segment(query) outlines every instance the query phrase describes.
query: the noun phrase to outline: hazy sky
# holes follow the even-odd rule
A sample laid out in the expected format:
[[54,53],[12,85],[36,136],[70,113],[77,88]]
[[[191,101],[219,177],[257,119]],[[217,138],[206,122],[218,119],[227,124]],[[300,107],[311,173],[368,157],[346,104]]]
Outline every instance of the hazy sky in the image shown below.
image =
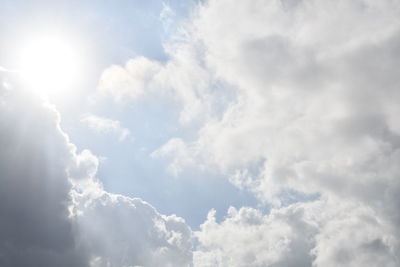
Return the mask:
[[349,1],[309,0],[210,0],[206,1],[182,0],[159,1],[155,0],[45,1],[0,0],[0,213],[0,266],[20,266],[161,267],[166,266],[225,267],[400,266],[400,196],[400,68],[400,2],[395,0],[353,0]]

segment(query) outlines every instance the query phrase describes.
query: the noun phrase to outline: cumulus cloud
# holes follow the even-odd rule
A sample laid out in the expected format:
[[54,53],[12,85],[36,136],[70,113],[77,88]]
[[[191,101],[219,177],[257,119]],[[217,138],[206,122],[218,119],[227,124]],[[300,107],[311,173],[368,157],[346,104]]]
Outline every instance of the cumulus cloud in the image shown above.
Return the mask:
[[135,199],[107,193],[96,178],[99,161],[88,149],[78,153],[76,147],[68,140],[68,136],[61,130],[59,113],[50,105],[12,83],[12,89],[0,87],[0,121],[1,133],[0,144],[2,148],[0,155],[0,211],[2,215],[0,222],[0,265],[5,266],[138,266],[185,266],[191,262],[191,231],[183,219],[174,215],[168,216],[160,214],[149,204],[140,199]]
[[135,199],[103,192],[94,198],[86,195],[76,195],[75,200],[80,204],[76,207],[77,219],[81,239],[85,242],[91,251],[93,267],[106,266],[131,266],[135,265],[146,266],[187,266],[191,261],[191,232],[183,219],[175,216],[165,216],[158,213],[152,206],[140,199]]
[[356,203],[340,203],[323,200],[307,203],[298,203],[285,208],[273,209],[268,215],[264,215],[256,209],[244,207],[238,210],[232,207],[228,211],[227,217],[220,223],[216,222],[215,211],[210,212],[207,219],[196,234],[199,241],[198,249],[194,253],[194,266],[265,266],[284,267],[293,266],[299,267],[314,266],[397,266],[398,262],[396,251],[399,245],[394,232],[380,221],[372,210]]
[[[270,204],[277,209],[286,205],[283,200],[289,192],[294,194],[300,202],[316,195],[331,203],[333,199],[342,202],[343,208],[328,203],[324,208],[332,210],[330,219],[325,221],[321,214],[315,213],[317,224],[311,243],[307,243],[304,236],[298,237],[308,250],[302,254],[299,247],[269,248],[269,238],[260,237],[260,246],[264,246],[259,255],[238,251],[248,245],[245,235],[253,232],[252,227],[233,223],[237,215],[231,215],[221,224],[213,222],[212,214],[198,235],[203,245],[203,252],[196,252],[195,259],[202,266],[236,266],[274,266],[280,266],[285,250],[298,252],[305,266],[359,266],[367,264],[371,266],[395,266],[400,260],[394,256],[400,252],[396,241],[399,237],[400,216],[397,211],[400,199],[395,192],[400,188],[400,137],[398,112],[400,75],[397,65],[400,58],[400,3],[391,0],[379,1],[366,0],[348,1],[250,1],[210,0],[198,6],[190,22],[185,27],[186,39],[178,41],[168,51],[172,57],[152,79],[156,82],[162,81],[183,103],[182,116],[187,113],[186,107],[196,107],[197,111],[186,117],[188,121],[200,114],[207,114],[197,133],[196,140],[173,139],[154,153],[158,156],[170,157],[173,169],[181,171],[185,167],[217,168],[236,185],[254,192],[262,202]],[[226,237],[237,232],[235,243],[207,239],[207,234]],[[220,87],[230,96],[227,103],[221,103]],[[344,244],[345,236],[354,236],[354,244]],[[305,214],[312,213],[310,205],[304,205]],[[262,222],[267,225],[273,222]]]
[[289,266],[310,266],[314,257],[309,253],[314,244],[313,237],[317,231],[317,225],[315,225],[304,216],[304,209],[301,207],[294,207],[283,210],[273,211],[267,216],[263,216],[260,211],[252,208],[242,208],[238,210],[232,207],[228,211],[227,217],[220,223],[216,223],[215,211],[210,212],[206,221],[201,226],[201,230],[197,234],[200,243],[199,247],[194,256],[195,262],[195,266]]
[[86,124],[89,128],[99,133],[112,133],[118,136],[119,141],[122,141],[126,139],[131,133],[129,129],[122,127],[120,121],[114,120],[107,118],[98,116],[91,114],[86,114],[82,116],[81,121]]
[[[376,2],[366,1],[333,3],[321,1],[303,1],[294,6],[279,1],[261,2],[244,2],[239,5],[230,1],[209,1],[200,7],[193,23],[193,33],[205,47],[208,71],[232,86],[236,96],[220,119],[209,120],[199,131],[199,138],[194,143],[178,146],[192,149],[186,154],[219,166],[226,174],[264,159],[262,171],[253,178],[258,180],[256,189],[265,192],[264,197],[270,201],[286,187],[309,193],[319,192],[350,195],[370,201],[371,193],[378,200],[396,181],[399,137],[395,113],[399,95],[395,88],[399,84],[396,60],[399,56],[398,45],[400,24],[398,17],[399,5],[391,1]],[[168,151],[174,151],[169,145]]]

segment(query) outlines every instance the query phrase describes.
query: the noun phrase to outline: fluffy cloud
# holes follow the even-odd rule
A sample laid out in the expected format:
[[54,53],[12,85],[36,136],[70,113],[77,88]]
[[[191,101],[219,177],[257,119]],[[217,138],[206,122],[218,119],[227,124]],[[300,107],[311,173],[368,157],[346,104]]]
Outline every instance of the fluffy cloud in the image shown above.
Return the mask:
[[0,87],[0,121],[1,133],[0,144],[2,148],[0,155],[0,193],[1,197],[0,210],[1,214],[0,227],[0,265],[9,266],[118,266],[185,266],[191,262],[191,231],[182,218],[173,215],[167,216],[158,213],[152,206],[140,199],[134,199],[105,192],[96,176],[99,160],[87,150],[79,153],[59,126],[59,115],[55,108],[29,92],[23,90],[11,82],[8,88]]
[[87,115],[82,116],[81,121],[86,124],[91,129],[97,132],[102,133],[112,133],[117,135],[119,140],[122,141],[126,139],[131,133],[130,133],[129,129],[122,127],[120,122],[119,121],[90,114],[85,114]]
[[180,118],[181,123],[185,124],[199,118],[207,118],[212,109],[213,100],[210,84],[213,82],[209,74],[205,69],[201,58],[202,54],[198,52],[197,44],[193,42],[185,36],[188,32],[184,32],[179,35],[182,39],[177,46],[174,42],[165,45],[172,58],[165,63],[140,57],[135,58],[128,61],[125,66],[112,66],[103,71],[98,86],[98,92],[102,95],[110,95],[118,102],[125,101],[137,101],[143,96],[155,93],[175,100],[182,105],[182,110]]
[[278,267],[289,266],[303,267],[310,266],[397,266],[398,262],[396,251],[398,251],[398,240],[391,229],[379,220],[372,210],[356,203],[340,203],[325,200],[306,203],[298,203],[285,208],[274,209],[267,215],[262,215],[260,211],[252,208],[229,209],[227,217],[221,222],[217,224],[214,211],[210,212],[206,221],[197,234],[200,244],[194,254],[194,260],[195,266],[270,266]]
[[[304,1],[289,7],[280,1],[234,3],[230,1],[209,1],[200,11],[195,24],[199,37],[207,48],[207,57],[209,65],[219,78],[237,87],[237,100],[226,110],[222,119],[212,121],[204,126],[196,143],[188,146],[197,148],[193,155],[207,154],[211,163],[218,165],[226,173],[246,172],[252,164],[263,161],[259,166],[259,173],[234,177],[235,182],[252,190],[268,202],[280,205],[288,189],[307,194],[317,193],[323,196],[338,197],[345,203],[360,201],[361,209],[373,209],[368,216],[359,216],[353,212],[332,215],[332,223],[321,228],[316,241],[314,266],[359,266],[367,264],[371,266],[395,266],[399,260],[393,256],[400,250],[397,245],[385,243],[387,232],[392,240],[398,239],[400,233],[390,230],[397,228],[400,222],[395,210],[400,198],[393,193],[393,188],[399,188],[400,162],[398,119],[395,114],[400,95],[396,88],[400,85],[399,73],[395,63],[400,59],[399,40],[400,35],[399,4],[392,1],[349,1]],[[354,236],[352,245],[344,243],[349,235]],[[379,227],[368,222],[379,221]],[[328,206],[334,211],[340,207]]]
[[[252,225],[234,223],[238,215],[229,214],[227,219],[220,224],[213,222],[212,213],[199,235],[202,252],[196,252],[195,258],[200,266],[266,266],[281,266],[282,259],[291,259],[283,251],[295,251],[307,266],[359,266],[367,264],[371,266],[395,266],[400,260],[394,256],[400,252],[395,241],[399,239],[400,216],[397,211],[400,199],[396,192],[400,187],[400,121],[398,115],[400,75],[397,65],[400,58],[400,3],[388,0],[378,2],[370,0],[344,1],[250,1],[210,0],[198,6],[191,21],[185,27],[187,39],[176,43],[169,51],[171,58],[160,73],[191,74],[161,80],[183,103],[183,115],[186,107],[197,107],[197,111],[186,117],[189,121],[199,114],[207,114],[197,133],[196,140],[172,139],[153,154],[171,158],[171,168],[180,171],[186,167],[217,168],[239,187],[253,191],[260,200],[277,208],[286,205],[285,199],[292,193],[295,201],[302,201],[316,195],[328,202],[322,209],[332,209],[328,220],[318,213],[313,216],[318,224],[313,235],[313,243],[306,243],[306,236],[292,237],[290,232],[297,232],[290,222],[285,222],[290,230],[282,233],[284,240],[300,240],[308,250],[304,253],[297,247],[270,248],[268,244],[275,238],[262,237],[258,244],[261,252],[257,255],[245,249],[249,242],[245,236],[255,231]],[[260,226],[273,225],[271,215],[262,216]],[[226,238],[232,234],[234,240],[228,243],[218,239],[218,234]],[[220,87],[229,96],[227,104],[222,101]],[[312,214],[311,205],[304,205],[305,214]],[[346,236],[352,236],[354,243],[345,243]],[[331,204],[334,199],[341,202],[342,207]],[[163,75],[151,78],[158,83]],[[193,65],[201,75],[194,75]],[[208,240],[208,234],[216,237]]]
[[[198,140],[191,144],[178,146],[191,149],[190,153],[185,154],[218,166],[227,173],[264,160],[259,175],[255,175],[257,190],[264,192],[264,197],[270,201],[287,187],[307,193],[324,192],[361,198],[365,200],[378,199],[396,182],[399,171],[397,167],[399,138],[397,112],[399,78],[396,62],[400,55],[398,47],[400,23],[398,17],[399,5],[392,1],[383,1],[378,4],[372,1],[345,2],[303,1],[293,6],[287,2],[273,1],[266,3],[262,1],[237,3],[230,1],[210,1],[199,8],[193,23],[193,33],[204,46],[209,72],[235,88],[236,98],[225,111],[221,119],[210,120],[200,129]],[[169,144],[169,155],[174,151]]]
[[259,210],[251,208],[242,208],[238,210],[232,207],[228,211],[228,215],[223,222],[217,223],[215,217],[215,211],[210,212],[206,221],[201,227],[201,231],[197,233],[200,245],[194,256],[195,262],[195,266],[289,266],[311,266],[313,256],[309,253],[314,244],[313,237],[317,231],[317,227],[309,218],[305,218],[304,209],[300,206],[277,211],[272,211],[270,215],[264,217]]
[[127,62],[125,68],[115,65],[110,67],[104,71],[100,79],[98,89],[102,94],[110,94],[118,101],[122,101],[125,99],[135,99],[141,95],[152,86],[152,82],[153,76],[157,74],[161,67],[159,63],[150,60],[143,57],[138,57]]
[[90,249],[92,256],[92,267],[109,266],[131,266],[135,265],[146,266],[187,266],[191,261],[191,232],[183,219],[175,216],[165,216],[160,214],[149,204],[139,199],[133,199],[126,197],[103,192],[96,197],[78,196],[74,199],[81,204],[76,209],[80,236]]

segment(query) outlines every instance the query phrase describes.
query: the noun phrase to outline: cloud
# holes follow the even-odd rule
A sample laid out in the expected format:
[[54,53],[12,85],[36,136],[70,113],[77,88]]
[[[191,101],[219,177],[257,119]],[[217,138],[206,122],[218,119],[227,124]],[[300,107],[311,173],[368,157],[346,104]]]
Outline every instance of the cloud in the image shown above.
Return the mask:
[[90,114],[85,114],[87,115],[82,116],[81,121],[86,124],[89,128],[99,133],[112,133],[117,135],[120,142],[126,139],[132,133],[126,128],[122,127],[120,122],[116,120],[115,120]]
[[161,158],[166,157],[173,156],[173,160],[168,166],[168,171],[172,174],[177,177],[187,168],[195,166],[199,168],[198,163],[190,153],[191,149],[188,148],[186,143],[182,139],[178,138],[174,138],[169,140],[166,144],[151,153],[151,157],[156,158]]
[[[304,1],[289,10],[277,1],[256,4],[247,2],[239,5],[230,1],[210,1],[200,9],[198,17],[194,23],[197,35],[206,48],[206,57],[211,70],[215,71],[219,78],[236,86],[236,100],[226,109],[222,119],[209,121],[200,129],[198,140],[186,147],[196,147],[192,154],[198,159],[206,159],[229,175],[239,168],[244,169],[255,162],[264,161],[260,172],[254,176],[253,190],[267,201],[279,204],[281,195],[288,189],[308,194],[315,193],[340,196],[345,199],[357,199],[377,210],[382,210],[378,203],[385,201],[385,216],[389,216],[399,199],[390,192],[393,187],[398,187],[399,134],[397,130],[398,120],[394,118],[394,110],[400,97],[397,89],[400,82],[396,62],[400,56],[399,43],[400,22],[397,15],[399,5],[390,1],[384,1],[377,4],[370,1],[339,3]],[[199,158],[198,154],[211,155]]]
[[[200,7],[191,27],[192,33],[205,48],[203,52],[207,62],[208,71],[222,82],[232,85],[236,98],[225,109],[222,118],[215,117],[205,122],[198,132],[200,136],[196,141],[179,146],[177,157],[183,153],[181,148],[189,148],[185,155],[192,155],[195,161],[203,161],[210,165],[218,165],[224,173],[229,174],[260,161],[264,161],[260,173],[254,176],[257,181],[255,190],[264,193],[265,200],[273,201],[286,187],[306,193],[331,193],[359,198],[370,202],[371,198],[380,199],[396,180],[399,171],[397,165],[399,140],[398,121],[394,114],[400,96],[395,89],[399,84],[396,60],[400,55],[398,47],[400,23],[397,14],[400,6],[390,1],[376,3],[362,0],[357,3],[336,3],[304,1],[292,7],[278,1],[236,4],[231,1],[210,1]],[[174,151],[169,145],[168,151]]]
[[323,200],[307,203],[298,203],[285,208],[273,209],[268,215],[264,215],[256,209],[243,207],[238,210],[232,207],[229,209],[227,217],[220,223],[216,222],[215,211],[210,212],[207,219],[196,234],[199,241],[198,249],[194,253],[194,266],[268,266],[281,267],[334,266],[397,266],[398,259],[393,249],[398,249],[398,242],[393,232],[379,221],[373,211],[356,203],[340,203]]
[[163,26],[165,32],[170,32],[172,27],[175,26],[174,20],[176,19],[176,15],[169,5],[163,2],[163,7],[160,13],[159,18]]
[[[161,266],[261,266],[398,266],[400,250],[399,214],[400,166],[399,74],[398,63],[400,56],[400,4],[392,0],[326,1],[251,1],[211,0],[198,6],[193,15],[174,41],[165,45],[171,59],[164,63],[140,57],[129,60],[124,67],[112,66],[103,72],[98,89],[103,94],[110,94],[118,101],[134,101],[153,93],[175,98],[182,104],[180,118],[183,124],[199,119],[195,139],[173,138],[152,155],[171,158],[171,170],[178,174],[185,168],[215,168],[239,187],[252,192],[271,209],[265,214],[256,208],[230,208],[226,217],[218,223],[214,210],[210,212],[206,221],[196,233],[196,247],[192,250],[192,233],[181,217],[163,215],[145,201],[106,192],[96,177],[99,161],[88,149],[79,153],[59,127],[59,116],[54,108],[18,90],[2,89],[0,101],[1,150],[0,157],[0,212],[5,215],[0,222],[0,265],[13,266]],[[111,129],[101,124],[95,119],[99,129]]]
[[74,222],[70,219],[69,208],[72,202],[70,195],[71,185],[65,168],[71,159],[71,147],[66,135],[59,129],[59,116],[53,107],[31,100],[34,96],[14,90],[5,89],[0,86],[0,123],[1,133],[0,144],[1,148],[0,159],[0,211],[1,215],[0,226],[0,265],[5,266],[87,266],[87,256],[76,241],[75,236]]
[[106,193],[96,176],[99,160],[88,149],[78,153],[76,148],[60,128],[60,117],[55,108],[34,95],[19,88],[12,83],[12,89],[0,88],[0,121],[1,133],[0,144],[2,148],[0,155],[0,214],[0,265],[9,266],[133,266],[185,266],[191,262],[191,231],[183,219],[173,215],[168,216],[160,214],[150,205],[142,200]]
[[157,74],[160,70],[161,66],[158,62],[142,57],[139,57],[128,61],[124,67],[114,65],[106,69],[102,74],[99,82],[98,89],[102,94],[111,95],[118,101],[123,101],[127,99],[136,99],[152,87],[152,82],[153,76]]
[[134,199],[118,195],[114,195],[104,192],[94,197],[90,197],[83,195],[76,195],[75,200],[80,204],[76,208],[80,237],[91,251],[93,267],[104,266],[130,266],[134,265],[147,266],[187,266],[191,261],[192,256],[191,231],[183,219],[174,215],[170,216],[161,215],[150,205],[140,199]]
[[166,50],[172,58],[165,63],[141,57],[132,58],[123,66],[114,65],[104,70],[101,76],[97,90],[100,95],[108,95],[113,97],[115,101],[120,102],[137,101],[142,97],[149,96],[156,94],[176,100],[182,107],[182,111],[180,115],[180,123],[186,124],[196,120],[207,118],[211,111],[214,100],[211,96],[211,88],[219,85],[217,84],[210,86],[212,81],[201,60],[202,54],[198,53],[197,46],[186,36],[187,32],[185,31],[181,33],[177,33],[178,45],[173,41],[165,44]]
[[[398,115],[400,75],[397,62],[400,58],[400,5],[395,1],[300,1],[252,1],[210,0],[199,5],[183,30],[185,38],[167,46],[171,58],[151,81],[165,85],[182,103],[182,116],[187,121],[203,116],[194,139],[172,139],[153,154],[171,159],[171,168],[180,172],[186,167],[216,168],[237,186],[254,192],[262,202],[278,209],[285,209],[287,194],[293,194],[298,202],[318,198],[328,202],[324,208],[329,210],[329,221],[318,213],[314,214],[318,223],[313,236],[313,243],[307,243],[301,232],[286,222],[290,231],[282,234],[285,240],[300,240],[307,248],[305,253],[298,247],[270,248],[268,236],[258,242],[244,238],[254,230],[251,226],[233,223],[235,216],[231,215],[222,223],[213,223],[212,214],[205,225],[215,225],[210,228],[204,227],[198,235],[203,248],[194,254],[198,266],[253,266],[278,265],[286,258],[284,250],[295,251],[305,266],[361,266],[368,262],[368,266],[398,266],[398,246],[400,218],[397,211],[400,199],[395,192],[400,188],[400,122]],[[245,250],[252,242],[261,246],[259,255]],[[312,214],[311,205],[304,205],[304,214]],[[221,240],[231,235],[238,238],[227,243]],[[353,236],[354,243],[345,243],[345,236]],[[226,103],[220,92],[229,96]],[[271,215],[260,216],[267,221]],[[269,225],[273,222],[264,222],[260,225]],[[341,203],[337,206],[331,203],[335,201]],[[215,237],[208,240],[208,235]]]
[[200,244],[198,250],[194,253],[195,266],[299,266],[310,266],[314,257],[309,253],[314,244],[313,237],[317,231],[317,226],[305,218],[303,208],[300,206],[276,211],[272,211],[270,215],[266,216],[256,209],[244,207],[238,210],[232,207],[228,211],[227,217],[220,223],[216,223],[215,211],[210,212],[206,221],[201,226],[201,231],[197,232],[198,239]]
[[[373,209],[366,215],[360,216],[354,212],[332,213],[332,222],[320,228],[315,243],[313,264],[317,266],[363,266],[395,266],[400,260],[394,256],[400,250],[396,241],[391,243],[386,239],[398,240],[399,232],[395,230],[400,222],[394,211],[400,200],[393,193],[393,188],[399,188],[400,167],[397,163],[400,159],[398,120],[394,118],[394,111],[400,98],[397,88],[400,83],[396,62],[400,57],[399,43],[400,21],[397,16],[400,6],[392,1],[383,1],[378,4],[372,1],[341,2],[317,1],[301,1],[294,7],[287,7],[278,1],[258,2],[208,1],[200,10],[195,24],[197,37],[204,43],[209,67],[222,79],[236,87],[236,100],[226,109],[222,119],[210,121],[200,129],[198,140],[184,147],[196,147],[192,154],[197,160],[206,158],[210,165],[219,165],[222,172],[229,176],[240,170],[244,173],[261,160],[258,173],[236,177],[235,182],[255,192],[262,200],[277,206],[283,205],[286,192],[291,190],[304,194],[318,194],[322,197],[338,199],[345,205],[358,201],[361,210]],[[355,231],[353,244],[345,244],[345,237]],[[339,207],[329,206],[332,211],[340,211]],[[372,226],[368,220],[380,222]],[[259,266],[255,263],[246,266]]]
[[87,250],[90,257],[90,267],[127,266],[187,266],[192,260],[192,232],[183,219],[174,215],[167,216],[159,213],[153,206],[138,198],[132,198],[121,195],[112,194],[105,191],[101,183],[96,177],[99,161],[88,149],[76,156],[76,160],[67,169],[75,189],[71,192],[74,205],[70,207],[77,226],[77,237],[79,241]]

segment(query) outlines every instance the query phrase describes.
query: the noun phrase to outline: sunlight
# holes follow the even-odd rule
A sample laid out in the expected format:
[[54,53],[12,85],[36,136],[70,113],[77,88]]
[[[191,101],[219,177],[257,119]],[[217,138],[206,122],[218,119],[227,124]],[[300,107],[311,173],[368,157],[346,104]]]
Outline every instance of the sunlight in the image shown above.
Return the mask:
[[76,49],[71,42],[57,36],[42,36],[33,38],[22,45],[19,55],[19,70],[23,82],[33,90],[46,95],[64,92],[72,87],[77,81],[79,77],[80,65],[78,54]]

